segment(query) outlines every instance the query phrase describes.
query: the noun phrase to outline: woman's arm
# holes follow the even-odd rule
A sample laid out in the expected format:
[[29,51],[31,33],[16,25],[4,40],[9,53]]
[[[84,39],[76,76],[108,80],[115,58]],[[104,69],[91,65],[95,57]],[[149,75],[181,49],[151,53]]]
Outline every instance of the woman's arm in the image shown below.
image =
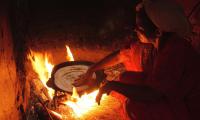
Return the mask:
[[98,62],[93,65],[88,69],[93,72],[94,72],[98,70],[101,70],[106,68],[111,67],[118,64],[122,62],[122,59],[120,57],[120,50],[119,50],[117,51],[116,51],[110,54]]
[[122,94],[129,98],[131,100],[142,102],[157,102],[164,99],[164,95],[156,90],[150,87],[143,85],[132,85],[120,83],[115,81],[110,81],[112,82],[108,82],[107,84],[100,88],[99,94],[98,94],[96,99],[99,104],[101,97],[103,93],[109,93],[113,90]]
[[88,85],[91,85],[96,81],[92,80],[92,76],[94,72],[100,70],[113,66],[122,62],[122,59],[120,57],[120,51],[118,51],[120,50],[116,51],[110,54],[98,62],[93,65],[88,69],[86,73],[81,76],[80,77],[80,78],[74,81],[74,85],[77,87],[82,85],[83,84],[88,83]]

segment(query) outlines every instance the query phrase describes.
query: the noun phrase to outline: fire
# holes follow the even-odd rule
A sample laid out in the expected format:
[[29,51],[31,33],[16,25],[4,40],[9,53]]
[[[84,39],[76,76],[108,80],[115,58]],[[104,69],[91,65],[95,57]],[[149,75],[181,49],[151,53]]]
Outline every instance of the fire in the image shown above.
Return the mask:
[[[63,103],[65,104],[72,108],[72,109],[76,116],[80,117],[86,113],[87,113],[93,109],[94,108],[98,106],[98,105],[95,100],[97,95],[99,91],[100,90],[96,90],[91,93],[87,94],[85,94],[80,97],[79,96],[77,92],[75,86],[73,89],[73,93],[70,100],[69,100]],[[106,95],[104,94],[102,98],[103,99],[104,99]]]
[[[27,56],[30,61],[34,70],[38,75],[39,79],[41,80],[43,84],[48,90],[49,95],[51,98],[52,99],[54,94],[54,90],[50,88],[46,85],[46,83],[51,76],[52,68],[53,70],[54,65],[49,62],[49,54],[46,53],[44,54],[38,52],[34,52],[31,50],[29,55]],[[80,97],[75,87],[74,86],[72,96],[63,104],[67,105],[72,108],[73,112],[74,112],[75,116],[80,117],[85,114],[87,113],[96,107],[98,107],[98,105],[95,100],[99,90],[96,90],[88,94],[85,94]],[[69,46],[66,45],[67,56],[66,57],[67,61],[74,61],[74,58],[69,47]],[[52,112],[61,118],[63,117],[59,114],[54,112],[55,111],[50,111]],[[106,97],[105,93],[102,98],[103,99],[105,99],[105,95]]]
[[[64,104],[65,104],[72,108],[72,109],[75,114],[75,115],[79,117],[88,112],[91,110],[92,110],[92,108],[96,106],[96,107],[98,106],[95,100],[97,95],[99,91],[100,90],[96,90],[89,94],[85,94],[80,97],[79,96],[75,87],[73,87],[73,91],[72,95],[68,101],[64,102]],[[73,55],[69,47],[69,46],[66,45],[67,54],[66,59],[69,61],[74,61]],[[103,95],[103,99],[105,96],[106,95]]]
[[30,55],[29,53],[28,58],[31,62],[32,66],[34,70],[38,75],[39,78],[42,82],[44,86],[48,89],[48,93],[52,100],[54,94],[54,90],[50,88],[46,85],[46,83],[51,76],[51,71],[52,73],[53,66],[49,61],[49,55],[47,53],[43,54],[38,52],[33,52],[31,49],[30,51]]
[[68,45],[66,45],[66,49],[67,55],[66,57],[67,61],[74,61],[74,58],[72,53]]

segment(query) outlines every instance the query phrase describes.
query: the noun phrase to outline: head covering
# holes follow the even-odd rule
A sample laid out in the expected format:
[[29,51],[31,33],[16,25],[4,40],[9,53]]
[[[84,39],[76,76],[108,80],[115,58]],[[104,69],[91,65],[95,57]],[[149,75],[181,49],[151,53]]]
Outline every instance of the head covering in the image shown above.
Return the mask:
[[180,35],[180,36],[184,36],[188,35],[191,31],[191,25],[188,20],[183,10],[175,1],[169,0],[143,0],[143,4],[145,11],[146,12],[148,16],[151,20],[161,31],[166,32],[174,32]]

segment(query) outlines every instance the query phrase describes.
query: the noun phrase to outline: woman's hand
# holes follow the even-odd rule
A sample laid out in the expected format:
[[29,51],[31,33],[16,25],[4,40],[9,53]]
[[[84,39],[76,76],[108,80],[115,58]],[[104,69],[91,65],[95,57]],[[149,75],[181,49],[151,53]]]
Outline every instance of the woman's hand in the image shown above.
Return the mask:
[[100,104],[101,99],[103,95],[104,94],[105,94],[109,95],[112,90],[114,90],[115,83],[116,84],[118,83],[116,82],[110,81],[106,81],[106,83],[100,87],[99,92],[96,97],[96,101],[98,104],[99,106]]
[[88,69],[88,71],[84,74],[80,75],[79,78],[74,81],[73,85],[76,87],[78,87],[84,84],[86,84],[90,85],[96,81],[92,78],[94,72],[91,71],[93,70]]

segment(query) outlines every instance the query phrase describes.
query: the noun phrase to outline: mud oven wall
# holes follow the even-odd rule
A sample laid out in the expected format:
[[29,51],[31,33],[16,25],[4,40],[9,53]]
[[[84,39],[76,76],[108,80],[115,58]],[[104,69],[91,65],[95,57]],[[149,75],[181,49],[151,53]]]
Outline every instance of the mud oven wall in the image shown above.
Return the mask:
[[[23,68],[23,64],[24,58],[23,54],[25,53],[23,42],[23,36],[21,40],[20,38],[15,35],[19,33],[17,31],[14,36],[13,31],[13,30],[18,28],[16,27],[18,26],[12,26],[13,21],[11,21],[11,14],[15,14],[12,10],[14,9],[14,5],[12,1],[2,0],[0,3],[0,77],[1,75],[0,82],[0,97],[1,95],[0,104],[0,119],[2,120],[6,120],[23,119],[24,114],[24,110],[26,106],[26,100],[27,96],[25,88],[26,86],[24,69]],[[13,20],[15,19],[13,15]]]

